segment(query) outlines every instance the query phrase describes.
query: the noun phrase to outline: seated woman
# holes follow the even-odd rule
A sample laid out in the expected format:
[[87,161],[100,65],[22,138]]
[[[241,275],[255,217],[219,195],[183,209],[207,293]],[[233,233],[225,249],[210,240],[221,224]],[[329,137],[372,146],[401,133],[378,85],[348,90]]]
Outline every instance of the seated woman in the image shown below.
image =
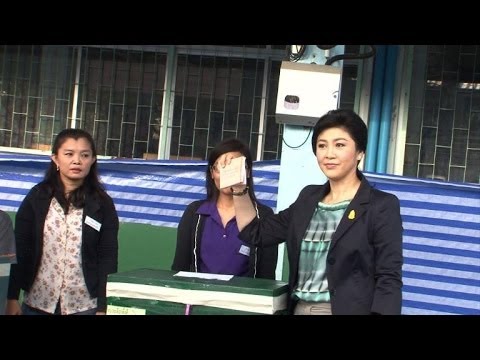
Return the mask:
[[220,176],[217,161],[222,155],[227,154],[232,158],[246,156],[247,183],[246,192],[241,195],[248,193],[258,218],[262,218],[273,213],[272,209],[258,202],[255,197],[252,177],[252,158],[249,148],[237,139],[228,139],[217,145],[211,152],[208,159],[208,166],[206,170],[206,182],[207,198],[189,204],[182,217],[178,227],[176,249],[172,270],[235,275],[256,278],[265,278],[274,279],[277,260],[278,247],[276,245],[262,249],[248,244],[238,238],[238,231],[233,200],[234,195],[230,188],[220,189]]

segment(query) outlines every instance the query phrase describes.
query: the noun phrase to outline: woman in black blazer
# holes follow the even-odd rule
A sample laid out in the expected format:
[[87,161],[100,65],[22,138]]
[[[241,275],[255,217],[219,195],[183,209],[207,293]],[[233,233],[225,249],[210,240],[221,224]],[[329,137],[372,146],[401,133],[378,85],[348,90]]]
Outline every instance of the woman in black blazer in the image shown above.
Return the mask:
[[[400,314],[402,298],[402,225],[399,202],[396,196],[373,188],[357,168],[366,151],[367,141],[367,127],[361,118],[352,110],[332,110],[319,119],[313,130],[312,148],[321,169],[329,180],[323,185],[308,185],[301,191],[296,201],[278,214],[259,219],[255,218],[251,202],[244,196],[235,196],[235,209],[241,238],[255,245],[264,246],[286,242],[289,262],[289,311],[296,314]],[[224,165],[231,161],[228,156],[218,160]],[[241,192],[243,185],[233,186],[233,191]]]

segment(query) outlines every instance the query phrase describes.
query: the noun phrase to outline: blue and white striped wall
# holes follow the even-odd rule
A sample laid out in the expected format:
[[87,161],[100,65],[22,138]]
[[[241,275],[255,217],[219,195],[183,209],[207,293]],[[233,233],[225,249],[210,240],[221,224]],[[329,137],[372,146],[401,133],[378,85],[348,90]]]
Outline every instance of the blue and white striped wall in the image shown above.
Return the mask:
[[[395,194],[400,200],[404,231],[403,304],[402,314],[480,314],[480,185],[470,184],[459,184],[366,173],[367,178],[377,188]],[[103,160],[99,160],[99,167],[102,180],[114,201],[121,221],[149,224],[159,226],[176,227],[187,204],[194,200],[205,197],[205,162],[185,161]],[[16,212],[22,200],[30,188],[42,179],[50,159],[46,156],[0,154],[0,209]],[[275,210],[280,166],[278,161],[254,162],[254,179],[257,198]]]

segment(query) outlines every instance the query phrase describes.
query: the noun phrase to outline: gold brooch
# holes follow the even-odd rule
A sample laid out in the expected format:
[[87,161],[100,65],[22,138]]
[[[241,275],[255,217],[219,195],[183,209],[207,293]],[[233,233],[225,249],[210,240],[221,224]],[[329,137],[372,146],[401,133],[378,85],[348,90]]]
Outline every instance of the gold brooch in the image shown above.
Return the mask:
[[355,210],[351,210],[348,216],[348,219],[353,220],[355,217]]

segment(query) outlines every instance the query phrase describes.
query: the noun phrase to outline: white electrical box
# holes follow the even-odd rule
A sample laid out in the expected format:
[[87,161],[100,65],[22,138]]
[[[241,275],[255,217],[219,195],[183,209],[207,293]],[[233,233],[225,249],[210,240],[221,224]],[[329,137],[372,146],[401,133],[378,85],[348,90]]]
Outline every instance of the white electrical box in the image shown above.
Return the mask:
[[276,112],[276,123],[304,126],[314,126],[320,117],[330,110],[337,109],[338,105],[341,74],[341,68],[328,65],[309,64],[283,61],[281,66],[277,97]]

